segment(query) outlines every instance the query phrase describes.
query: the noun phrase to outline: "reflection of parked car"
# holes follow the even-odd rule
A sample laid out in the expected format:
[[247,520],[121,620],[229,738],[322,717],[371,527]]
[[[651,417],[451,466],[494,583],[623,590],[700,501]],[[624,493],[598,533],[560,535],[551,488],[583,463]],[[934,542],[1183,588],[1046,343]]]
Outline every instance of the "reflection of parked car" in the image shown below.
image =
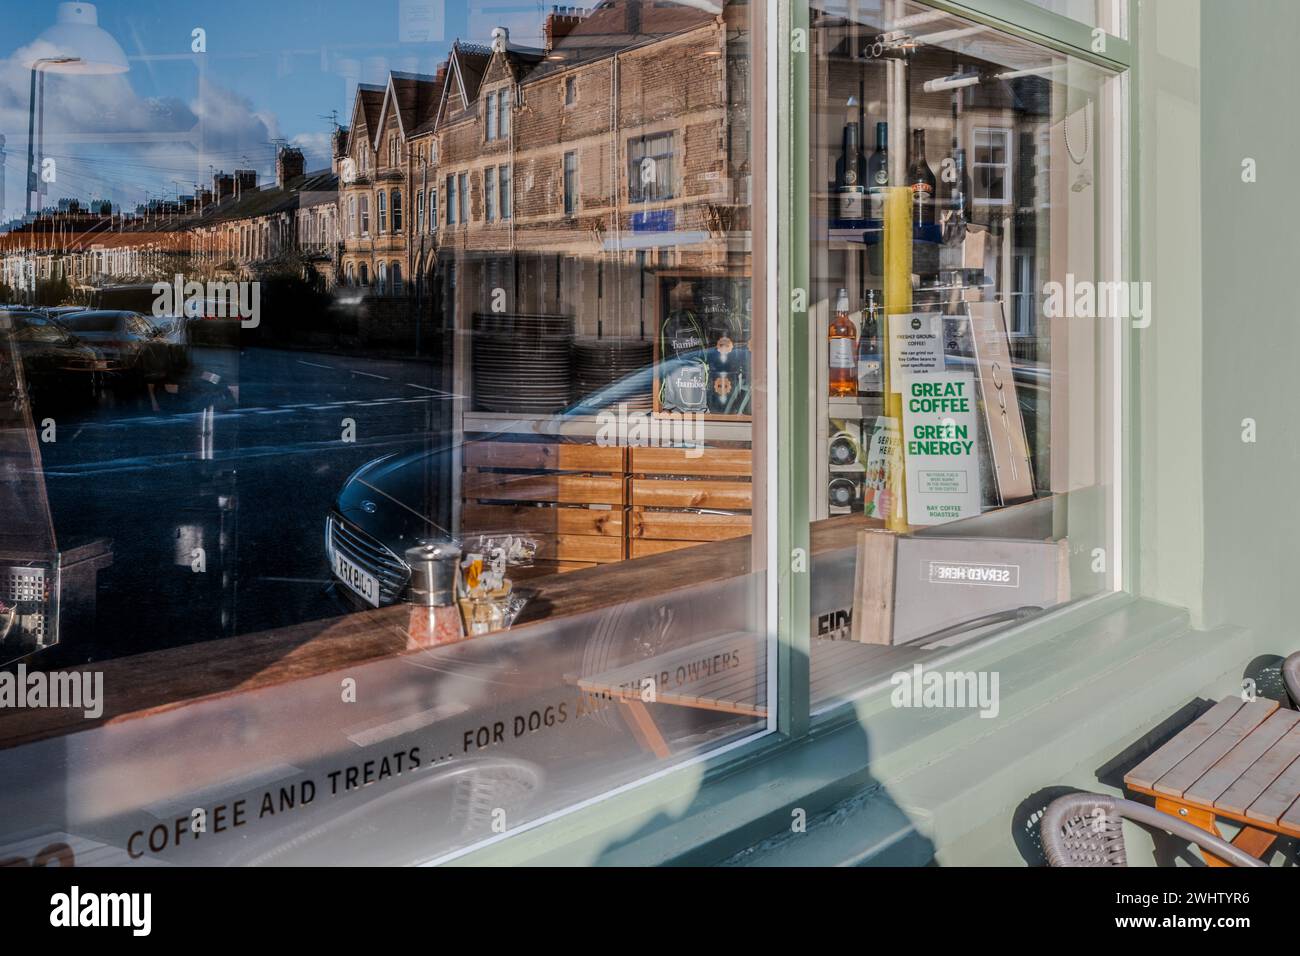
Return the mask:
[[90,395],[99,380],[121,372],[123,368],[120,362],[82,341],[53,319],[35,311],[8,311],[5,316],[10,328],[30,391],[41,398],[52,398]]
[[[443,534],[438,522],[449,520],[448,510],[438,491],[454,460],[452,446],[382,457],[362,465],[344,482],[326,522],[326,553],[334,579],[346,586],[337,590],[356,606],[382,606],[401,600],[411,572],[402,555],[422,538]],[[508,425],[494,433],[477,436],[476,441],[493,441],[508,433],[515,440],[551,441],[568,419],[588,417],[609,410],[617,414],[618,404],[651,393],[654,381],[654,367],[647,366],[591,394],[583,397],[525,435]],[[672,373],[679,365],[698,364],[697,353],[660,364],[660,376]]]
[[49,317],[57,319],[73,314],[81,312],[88,311],[88,306],[72,305],[60,305],[62,306],[48,307],[40,310]]
[[169,320],[154,320],[136,312],[124,311],[84,311],[63,316],[59,321],[61,325],[83,342],[101,352],[106,358],[119,363],[126,372],[150,382],[167,380],[188,366],[188,349],[186,345],[183,325]]

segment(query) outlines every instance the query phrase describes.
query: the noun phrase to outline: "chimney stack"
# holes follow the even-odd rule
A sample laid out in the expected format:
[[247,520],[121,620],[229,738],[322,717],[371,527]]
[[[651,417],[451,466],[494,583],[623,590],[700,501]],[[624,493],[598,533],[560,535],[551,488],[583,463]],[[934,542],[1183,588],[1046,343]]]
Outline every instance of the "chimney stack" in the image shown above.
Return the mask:
[[236,169],[234,173],[235,183],[235,195],[237,199],[242,198],[245,194],[256,190],[257,186],[257,171],[254,169]]
[[345,157],[349,127],[337,126],[332,135],[332,146],[331,169],[335,176],[339,174],[342,161]]
[[304,175],[305,171],[305,162],[303,153],[300,149],[288,146],[282,146],[277,154],[276,165],[276,184],[283,189],[289,181]]
[[214,175],[213,180],[213,192],[215,196],[215,201],[219,203],[224,201],[234,195],[235,187],[234,177],[221,171]]
[[544,44],[546,52],[550,52],[557,45],[582,21],[586,14],[586,10],[577,7],[553,6],[545,21],[544,28]]

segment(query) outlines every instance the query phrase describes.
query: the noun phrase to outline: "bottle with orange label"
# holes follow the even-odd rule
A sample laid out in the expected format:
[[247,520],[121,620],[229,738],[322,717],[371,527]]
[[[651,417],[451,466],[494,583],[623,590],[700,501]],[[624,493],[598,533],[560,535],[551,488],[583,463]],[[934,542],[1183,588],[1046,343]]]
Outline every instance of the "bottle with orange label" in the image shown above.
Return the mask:
[[829,394],[833,397],[855,397],[858,392],[857,369],[857,331],[849,315],[849,310],[847,290],[842,288],[838,293],[834,316],[828,329],[829,361]]

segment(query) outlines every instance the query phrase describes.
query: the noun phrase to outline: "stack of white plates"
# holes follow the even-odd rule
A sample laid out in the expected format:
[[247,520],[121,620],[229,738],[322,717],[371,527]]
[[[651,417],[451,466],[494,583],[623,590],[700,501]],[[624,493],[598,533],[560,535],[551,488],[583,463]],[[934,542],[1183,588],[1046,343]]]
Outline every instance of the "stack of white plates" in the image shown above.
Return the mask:
[[572,396],[574,401],[585,400],[593,401],[603,407],[614,407],[623,403],[629,410],[648,411],[652,408],[652,372],[653,349],[651,341],[629,338],[578,338],[573,345],[573,366],[574,376]]
[[472,350],[473,401],[478,409],[489,411],[550,414],[568,406],[572,383],[572,364],[573,318],[560,315],[483,314],[474,315]]

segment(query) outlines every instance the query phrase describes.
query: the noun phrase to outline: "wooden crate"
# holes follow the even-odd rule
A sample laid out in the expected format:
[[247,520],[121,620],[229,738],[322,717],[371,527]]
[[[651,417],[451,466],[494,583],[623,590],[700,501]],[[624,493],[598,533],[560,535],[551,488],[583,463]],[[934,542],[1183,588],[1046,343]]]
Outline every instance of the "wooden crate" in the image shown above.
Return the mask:
[[626,449],[591,444],[496,441],[468,441],[463,448],[461,535],[466,540],[478,534],[523,534],[538,541],[537,563],[539,568],[560,572],[620,561],[626,557]]
[[752,451],[747,448],[708,448],[704,449],[629,448],[629,478],[628,555],[635,558],[691,546],[695,544],[746,535],[752,531]]

